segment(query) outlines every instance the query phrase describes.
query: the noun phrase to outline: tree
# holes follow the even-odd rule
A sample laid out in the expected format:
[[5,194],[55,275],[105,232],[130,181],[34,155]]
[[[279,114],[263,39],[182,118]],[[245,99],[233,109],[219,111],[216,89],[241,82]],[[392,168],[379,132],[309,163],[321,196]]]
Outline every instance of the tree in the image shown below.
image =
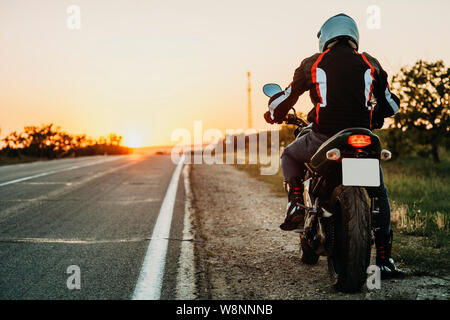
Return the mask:
[[126,154],[130,152],[129,148],[121,146],[122,136],[112,133],[107,138],[102,137],[97,141],[82,135],[75,136],[61,130],[61,127],[54,127],[53,124],[39,126],[29,126],[25,127],[23,132],[18,133],[14,131],[0,141],[5,145],[0,151],[10,157],[16,157],[25,156],[43,158],[57,158],[71,156],[87,155],[106,154]]
[[449,119],[450,117],[449,103],[450,69],[445,66],[442,60],[435,62],[427,62],[419,59],[411,68],[405,67],[401,68],[400,73],[396,74],[392,79],[393,89],[399,96],[401,103],[399,112],[395,116],[391,128],[395,128],[400,129],[404,132],[412,139],[414,143],[426,146],[431,154],[435,163],[440,162],[439,153],[439,146],[444,144],[446,138],[450,133]]

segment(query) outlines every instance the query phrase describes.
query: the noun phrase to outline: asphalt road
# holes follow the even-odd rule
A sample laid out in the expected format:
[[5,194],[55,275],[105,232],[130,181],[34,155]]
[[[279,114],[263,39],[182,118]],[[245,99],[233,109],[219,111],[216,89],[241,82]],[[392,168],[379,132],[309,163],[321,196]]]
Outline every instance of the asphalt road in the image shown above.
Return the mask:
[[[131,299],[133,294],[161,206],[176,166],[167,155],[132,155],[128,156],[90,157],[48,161],[0,167],[0,299]],[[176,294],[176,282],[181,242],[183,236],[184,190],[183,182],[179,182],[176,197],[162,283],[161,299],[174,299]],[[81,289],[68,289],[67,282],[69,276],[67,270],[72,264],[80,268]]]

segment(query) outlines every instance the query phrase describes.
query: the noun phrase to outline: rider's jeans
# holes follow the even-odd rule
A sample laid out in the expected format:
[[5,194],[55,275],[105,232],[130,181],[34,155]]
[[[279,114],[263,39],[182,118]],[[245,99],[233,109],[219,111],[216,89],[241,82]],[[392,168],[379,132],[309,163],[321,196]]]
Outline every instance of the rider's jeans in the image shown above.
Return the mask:
[[[286,182],[292,177],[303,177],[305,169],[304,163],[309,161],[321,144],[327,140],[329,136],[311,131],[288,145],[284,150],[281,156],[281,165]],[[387,233],[390,233],[390,207],[386,188],[385,188],[382,168],[380,167],[380,187],[367,187],[366,189],[370,197],[378,197],[379,213],[375,218],[374,225]]]

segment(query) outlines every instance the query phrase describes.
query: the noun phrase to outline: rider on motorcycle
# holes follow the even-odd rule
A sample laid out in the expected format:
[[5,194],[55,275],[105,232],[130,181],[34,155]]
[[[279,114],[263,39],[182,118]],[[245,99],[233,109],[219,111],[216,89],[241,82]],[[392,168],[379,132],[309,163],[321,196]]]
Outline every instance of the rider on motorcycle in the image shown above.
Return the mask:
[[[306,169],[303,163],[308,162],[323,142],[341,130],[354,127],[373,129],[382,128],[385,118],[393,115],[399,111],[399,98],[390,91],[386,73],[376,59],[368,54],[358,52],[359,34],[355,20],[344,14],[339,14],[328,19],[322,26],[318,34],[320,52],[305,59],[295,71],[292,83],[283,91],[272,96],[268,103],[269,110],[263,116],[268,123],[282,123],[291,108],[305,91],[309,91],[314,108],[308,113],[308,121],[313,124],[312,130],[287,146],[281,157],[281,165],[288,188],[288,204],[285,222],[279,226],[282,230],[289,231],[296,229],[303,229],[305,213],[302,197],[303,191],[303,179]],[[390,208],[382,172],[380,166],[380,187],[366,187],[370,196],[378,198],[379,212],[375,227],[375,234],[377,254],[376,263],[381,269],[382,279],[400,274],[391,257],[392,233],[390,226]],[[372,105],[375,99],[377,105]]]

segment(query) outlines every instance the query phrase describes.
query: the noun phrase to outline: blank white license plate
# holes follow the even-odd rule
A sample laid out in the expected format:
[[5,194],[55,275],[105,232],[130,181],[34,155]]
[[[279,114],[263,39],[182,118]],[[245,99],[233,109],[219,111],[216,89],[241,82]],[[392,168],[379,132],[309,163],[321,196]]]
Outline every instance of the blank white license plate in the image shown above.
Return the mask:
[[342,169],[343,185],[348,186],[370,186],[374,187],[380,185],[380,178],[379,159],[364,159],[346,158],[342,158]]

